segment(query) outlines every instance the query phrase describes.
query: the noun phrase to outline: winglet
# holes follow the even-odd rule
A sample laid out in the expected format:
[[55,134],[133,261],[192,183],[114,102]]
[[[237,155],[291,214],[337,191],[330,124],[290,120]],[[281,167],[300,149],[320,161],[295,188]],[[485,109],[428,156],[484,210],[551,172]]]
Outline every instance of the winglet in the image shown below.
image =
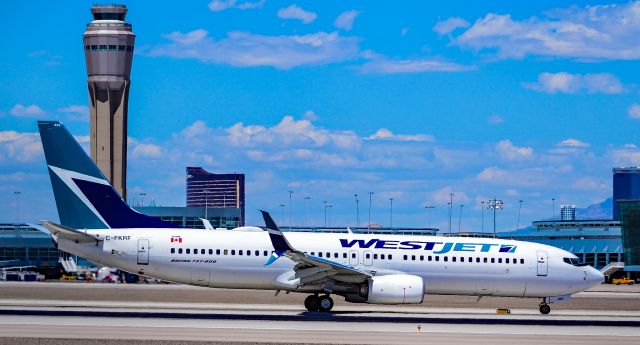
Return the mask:
[[263,210],[259,210],[262,214],[270,239],[274,248],[274,251],[270,257],[265,265],[269,265],[275,261],[281,256],[287,252],[295,252],[296,250],[292,248],[269,213],[269,212]]

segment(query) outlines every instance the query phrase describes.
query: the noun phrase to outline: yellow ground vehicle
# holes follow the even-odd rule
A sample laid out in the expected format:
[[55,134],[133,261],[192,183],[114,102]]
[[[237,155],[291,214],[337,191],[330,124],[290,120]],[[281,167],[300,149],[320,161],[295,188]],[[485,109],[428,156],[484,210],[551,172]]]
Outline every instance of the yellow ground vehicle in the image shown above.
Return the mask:
[[633,285],[634,283],[634,281],[628,278],[624,277],[620,278],[616,278],[612,279],[611,283],[617,285],[624,284]]

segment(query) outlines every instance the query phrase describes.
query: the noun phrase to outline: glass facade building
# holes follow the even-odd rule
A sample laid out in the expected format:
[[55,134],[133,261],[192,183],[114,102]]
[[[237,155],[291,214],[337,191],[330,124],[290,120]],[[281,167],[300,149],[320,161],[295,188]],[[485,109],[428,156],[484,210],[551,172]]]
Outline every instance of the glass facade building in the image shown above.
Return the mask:
[[625,255],[624,261],[626,270],[640,271],[640,200],[618,200],[621,218],[622,236],[622,243]]
[[576,219],[576,210],[575,205],[561,205],[561,220],[564,221],[571,221]]
[[217,174],[209,172],[200,167],[186,167],[186,203],[187,207],[214,208],[234,208],[240,210],[240,217],[239,226],[244,226],[245,222],[245,178],[244,174],[232,173],[234,174]]
[[629,167],[625,168],[613,168],[613,220],[620,220],[620,214],[618,200],[623,200],[640,199],[640,168],[636,167]]

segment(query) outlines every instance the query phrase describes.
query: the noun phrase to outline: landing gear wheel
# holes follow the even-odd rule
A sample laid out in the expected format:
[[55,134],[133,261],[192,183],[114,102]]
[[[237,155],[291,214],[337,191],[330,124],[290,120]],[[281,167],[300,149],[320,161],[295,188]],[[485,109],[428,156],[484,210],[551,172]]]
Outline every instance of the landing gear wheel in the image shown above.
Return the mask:
[[319,299],[319,311],[324,312],[330,312],[334,305],[332,298],[328,295],[317,298]]
[[320,298],[316,295],[310,295],[305,299],[304,304],[306,309],[311,312],[316,311],[318,311],[320,307]]
[[541,313],[545,315],[550,313],[551,309],[549,305],[547,304],[541,304],[539,308],[540,312]]

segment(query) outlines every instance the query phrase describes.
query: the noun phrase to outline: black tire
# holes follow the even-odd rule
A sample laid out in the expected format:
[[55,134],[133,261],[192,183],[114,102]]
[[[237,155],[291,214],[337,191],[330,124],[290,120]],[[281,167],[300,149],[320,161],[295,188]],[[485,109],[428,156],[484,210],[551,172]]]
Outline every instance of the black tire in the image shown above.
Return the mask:
[[320,299],[315,295],[310,295],[305,299],[304,303],[305,307],[309,312],[318,311],[320,306]]
[[334,303],[331,297],[327,295],[328,296],[323,296],[318,298],[319,305],[319,311],[324,312],[330,312],[334,305]]
[[550,313],[551,309],[549,305],[547,304],[541,304],[539,310],[540,308],[540,313],[545,315]]

